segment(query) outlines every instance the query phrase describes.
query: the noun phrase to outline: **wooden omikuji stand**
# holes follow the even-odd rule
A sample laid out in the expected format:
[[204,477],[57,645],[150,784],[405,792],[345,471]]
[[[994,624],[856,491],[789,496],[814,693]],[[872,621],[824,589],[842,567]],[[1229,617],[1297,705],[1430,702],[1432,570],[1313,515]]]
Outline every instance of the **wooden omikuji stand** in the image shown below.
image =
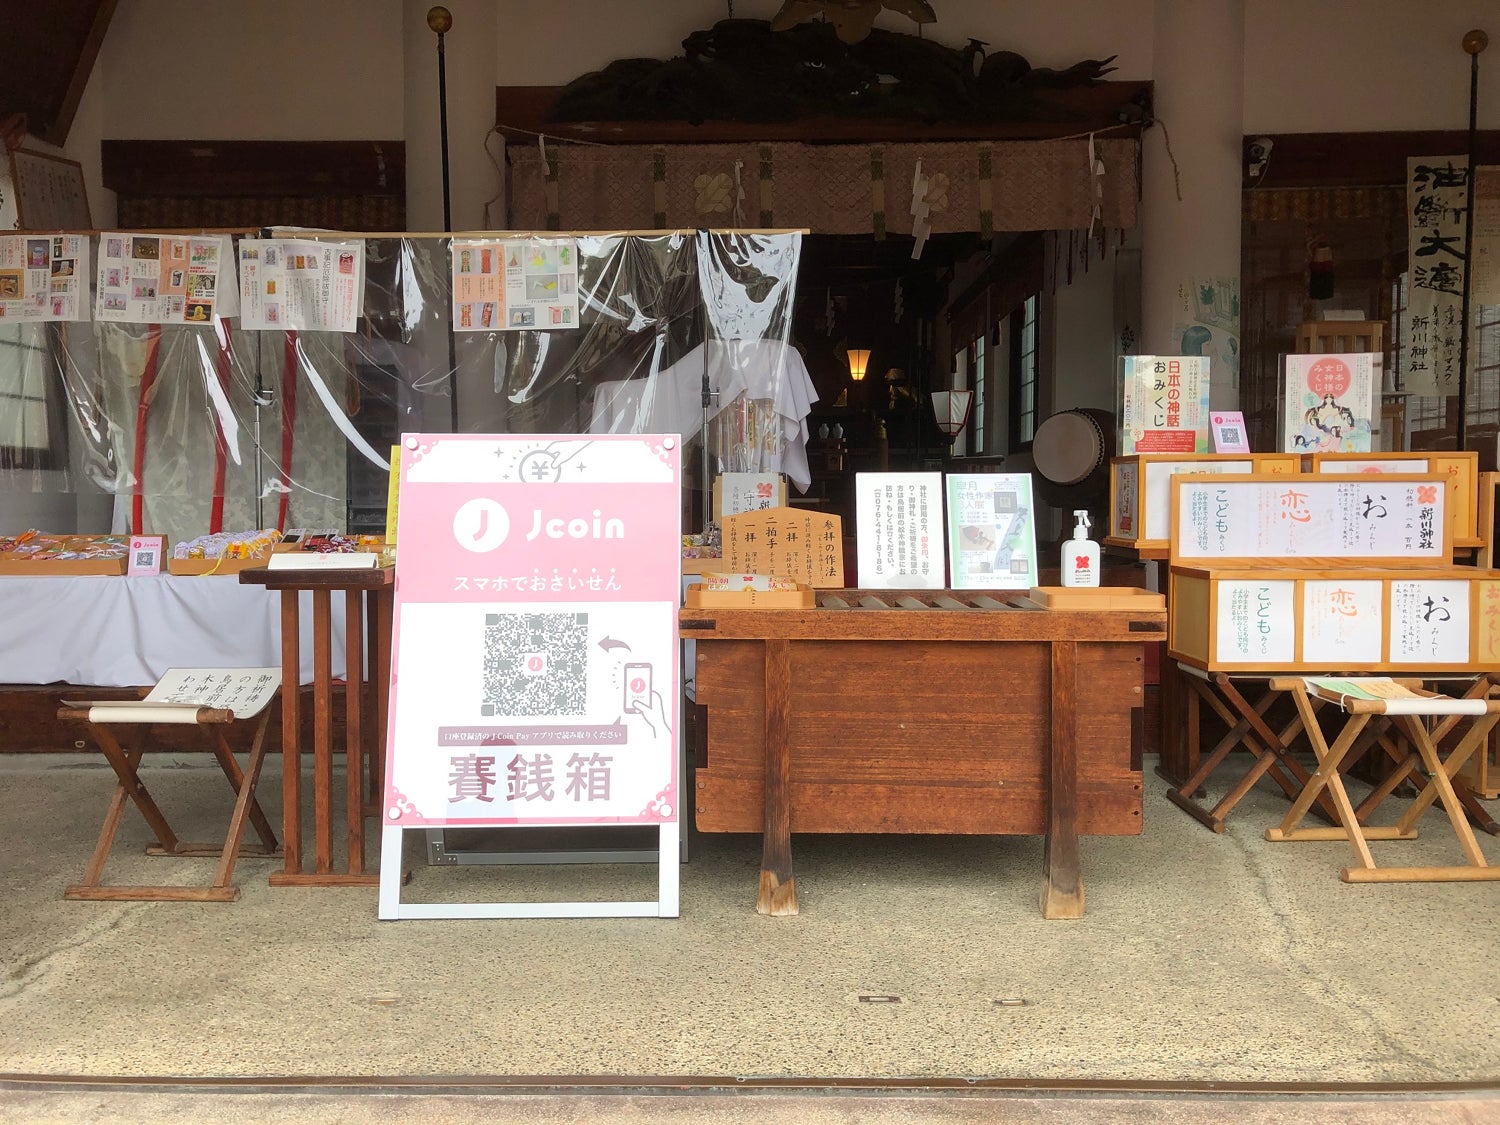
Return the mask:
[[[1021,594],[932,591],[819,590],[816,608],[774,610],[721,608],[680,610],[680,635],[697,642],[697,699],[708,711],[708,764],[698,769],[694,797],[700,831],[762,833],[764,846],[756,909],[764,915],[795,915],[798,903],[791,853],[791,833],[935,833],[1042,835],[1046,839],[1041,905],[1046,918],[1078,918],[1085,912],[1078,837],[1140,834],[1143,644],[1164,639],[1165,615],[1158,597],[1135,596],[1143,608],[1049,609]],[[1091,591],[1107,602],[1126,591]]]

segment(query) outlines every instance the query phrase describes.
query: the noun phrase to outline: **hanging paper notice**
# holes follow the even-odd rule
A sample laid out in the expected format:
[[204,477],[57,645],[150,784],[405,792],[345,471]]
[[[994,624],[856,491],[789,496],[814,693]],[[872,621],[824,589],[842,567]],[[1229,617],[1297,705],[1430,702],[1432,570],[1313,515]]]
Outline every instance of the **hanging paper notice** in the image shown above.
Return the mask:
[[1226,478],[1219,480],[1178,476],[1173,481],[1172,559],[1259,559],[1313,557],[1443,561],[1451,555],[1451,529],[1448,524],[1449,481],[1385,475],[1335,478],[1284,477],[1276,481]]
[[1302,585],[1302,662],[1317,664],[1332,668],[1355,667],[1372,662],[1381,651],[1383,643],[1383,583],[1379,581],[1307,581]]
[[392,685],[383,822],[388,826],[673,823],[678,818],[679,647],[675,622],[680,594],[680,438],[673,436],[515,436],[426,434],[403,438],[400,463],[400,578],[395,595]]
[[947,475],[947,520],[953,589],[1029,589],[1039,584],[1035,540],[1035,521],[1030,474]]
[[722,528],[723,570],[728,571],[789,577],[814,588],[838,588],[844,585],[842,520],[838,516],[791,508],[771,508],[725,517]]
[[1119,403],[1119,455],[1150,452],[1207,452],[1209,448],[1209,390],[1210,358],[1205,356],[1171,356],[1131,355],[1123,356]]
[[1500,166],[1480,166],[1476,168],[1474,201],[1473,252],[1470,259],[1471,273],[1471,302],[1480,305],[1500,305]]
[[243,326],[249,329],[281,329],[339,332],[355,332],[363,301],[364,275],[364,244],[362,240],[328,242],[299,239],[244,239],[239,243],[240,291],[243,303]]
[[1291,453],[1370,452],[1372,432],[1375,423],[1383,359],[1380,353],[1354,353],[1350,354],[1293,354],[1284,356],[1282,451]]
[[578,327],[578,262],[576,240],[569,238],[531,238],[502,240],[454,240],[452,252],[453,325],[456,331],[570,329]]
[[945,573],[942,515],[942,473],[927,473],[856,473],[855,486],[858,572],[860,585],[874,589],[942,589]]
[[0,236],[0,319],[6,321],[83,321],[88,319],[89,238],[82,235]]
[[210,324],[214,319],[239,315],[238,294],[234,278],[232,241],[228,235],[189,236],[106,233],[100,236],[94,318],[100,321],[153,324]]
[[1457,394],[1462,300],[1467,252],[1465,234],[1468,182],[1467,157],[1409,157],[1407,187],[1409,280],[1402,367],[1405,391],[1421,396],[1444,396]]

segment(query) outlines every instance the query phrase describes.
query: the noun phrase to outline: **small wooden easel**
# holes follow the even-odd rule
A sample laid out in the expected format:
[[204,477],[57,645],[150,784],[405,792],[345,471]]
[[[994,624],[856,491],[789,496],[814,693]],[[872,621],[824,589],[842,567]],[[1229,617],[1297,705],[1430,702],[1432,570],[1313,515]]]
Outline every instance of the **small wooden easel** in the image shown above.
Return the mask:
[[[95,847],[82,881],[66,887],[63,898],[75,900],[224,902],[238,900],[241,891],[231,881],[247,822],[254,825],[262,846],[243,849],[246,856],[268,857],[280,854],[277,839],[254,793],[264,761],[270,702],[279,686],[280,669],[251,669],[171,669],[143,699],[114,701],[65,701],[58,713],[59,719],[83,721],[116,774],[117,782]],[[121,724],[195,723],[209,736],[210,748],[237,796],[223,845],[181,842],[138,774],[143,749],[125,750],[111,728]],[[209,886],[139,885],[103,885],[103,871],[122,820],[127,800],[134,802],[158,840],[147,855],[220,858],[214,880]],[[251,718],[260,715],[246,766],[242,771],[224,737],[224,727],[240,718]],[[239,706],[241,710],[191,701],[195,697]]]

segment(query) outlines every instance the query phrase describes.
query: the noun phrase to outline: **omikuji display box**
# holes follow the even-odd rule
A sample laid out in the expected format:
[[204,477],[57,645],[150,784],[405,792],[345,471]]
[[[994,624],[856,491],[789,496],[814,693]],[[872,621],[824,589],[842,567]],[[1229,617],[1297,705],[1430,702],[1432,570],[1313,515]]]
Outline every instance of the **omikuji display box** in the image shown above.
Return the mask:
[[1173,659],[1209,671],[1357,672],[1466,672],[1495,667],[1500,660],[1500,573],[1453,567],[1431,570],[1342,568],[1273,571],[1172,565],[1170,569],[1168,653]]
[[0,575],[35,576],[86,575],[123,576],[127,571],[129,536],[40,534],[13,538],[0,537]]
[[1279,453],[1254,453],[1250,454],[1141,454],[1112,458],[1111,463],[1109,532],[1105,540],[1108,545],[1166,552],[1171,533],[1171,479],[1174,475],[1192,473],[1224,474],[1230,473],[1294,474],[1300,472],[1301,462],[1299,455]]
[[1433,571],[1451,566],[1453,554],[1451,513],[1454,479],[1439,474],[1320,475],[1226,474],[1222,475],[1177,475],[1171,479],[1173,519],[1169,558],[1173,565],[1199,566],[1328,567],[1404,567]]
[[1451,452],[1328,453],[1311,455],[1311,473],[1406,474],[1423,473],[1446,474],[1454,480],[1455,486],[1450,517],[1453,526],[1454,547],[1469,548],[1482,545],[1484,538],[1477,526],[1477,505],[1478,455],[1477,451]]

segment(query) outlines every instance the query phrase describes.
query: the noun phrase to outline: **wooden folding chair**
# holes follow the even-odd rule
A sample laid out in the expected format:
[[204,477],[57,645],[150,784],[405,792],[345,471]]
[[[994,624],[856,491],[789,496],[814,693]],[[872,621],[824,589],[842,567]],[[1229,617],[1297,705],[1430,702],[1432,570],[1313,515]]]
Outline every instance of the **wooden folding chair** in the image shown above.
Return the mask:
[[[264,762],[270,708],[262,707],[245,768],[241,769],[223,733],[236,718],[232,710],[207,706],[152,707],[149,700],[83,703],[65,701],[58,713],[59,719],[84,722],[118,778],[93,852],[82,881],[65,888],[64,897],[72,900],[224,902],[238,900],[241,891],[230,882],[239,856],[270,857],[280,854],[276,836],[254,793]],[[210,748],[237,797],[223,844],[181,842],[138,774],[143,748],[126,751],[111,728],[150,723],[194,723],[209,737]],[[209,886],[143,885],[105,885],[101,879],[128,801],[135,804],[154,834],[158,844],[146,850],[151,856],[218,857],[220,861]],[[254,825],[262,845],[241,847],[247,822]]]
[[[1319,766],[1279,826],[1265,831],[1269,841],[1348,840],[1355,853],[1357,865],[1340,870],[1344,882],[1450,881],[1500,881],[1500,866],[1490,866],[1480,850],[1464,806],[1454,786],[1453,776],[1484,741],[1500,717],[1500,702],[1487,695],[1455,699],[1384,677],[1350,677],[1340,681],[1321,681],[1299,677],[1273,678],[1272,688],[1292,693]],[[1373,827],[1362,825],[1344,786],[1340,769],[1371,718],[1382,715],[1390,718],[1415,748],[1425,783],[1394,826]],[[1380,867],[1375,863],[1368,841],[1416,839],[1418,821],[1436,799],[1441,801],[1467,862],[1463,865]],[[1326,788],[1339,814],[1339,827],[1302,829],[1299,824],[1314,801]],[[1349,717],[1330,747],[1314,718],[1314,698],[1336,705]],[[1471,720],[1466,731],[1449,743],[1445,757],[1437,747],[1467,719]],[[1432,731],[1423,723],[1427,718],[1440,720]],[[1347,691],[1331,684],[1353,685]]]

